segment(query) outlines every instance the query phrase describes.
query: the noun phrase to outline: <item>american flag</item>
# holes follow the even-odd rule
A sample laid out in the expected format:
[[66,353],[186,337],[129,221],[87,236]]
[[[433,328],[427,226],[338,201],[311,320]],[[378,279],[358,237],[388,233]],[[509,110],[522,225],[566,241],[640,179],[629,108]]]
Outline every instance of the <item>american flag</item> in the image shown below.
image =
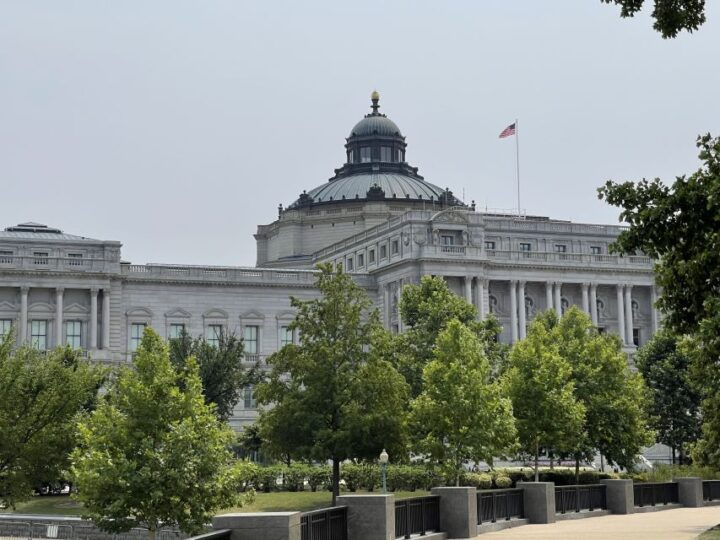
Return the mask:
[[516,134],[516,125],[517,124],[513,123],[507,127],[500,133],[499,138],[504,138]]

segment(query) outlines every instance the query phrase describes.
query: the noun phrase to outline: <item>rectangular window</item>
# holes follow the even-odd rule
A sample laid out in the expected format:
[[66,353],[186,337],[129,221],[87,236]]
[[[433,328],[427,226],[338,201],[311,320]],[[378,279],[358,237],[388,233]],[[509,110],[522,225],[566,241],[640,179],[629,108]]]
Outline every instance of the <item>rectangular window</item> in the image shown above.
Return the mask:
[[443,245],[450,246],[454,245],[454,237],[450,235],[442,235],[441,240]]
[[361,147],[360,152],[360,159],[361,163],[367,163],[371,161],[371,148],[369,147]]
[[557,244],[553,247],[555,248],[555,252],[560,253],[566,253],[567,249],[567,246],[563,244]]
[[350,150],[348,154],[348,161],[349,163],[353,163],[354,161],[354,151],[352,150]]
[[638,328],[633,328],[633,343],[636,347],[640,345],[640,329]]
[[605,334],[606,332],[606,328],[604,327],[598,327],[597,329],[599,334]]
[[10,319],[0,319],[0,340],[8,334],[9,334],[12,329],[12,320]]
[[595,255],[603,254],[602,253],[602,248],[599,246],[591,246],[591,253]]
[[254,387],[251,385],[244,387],[244,409],[257,409],[257,402],[253,395],[254,391]]
[[520,243],[519,246],[520,247],[520,251],[526,252],[530,252],[531,250],[531,244],[529,243]]
[[387,256],[387,248],[385,245],[381,245],[383,246],[380,246],[380,259],[385,259]]
[[34,264],[37,265],[47,265],[48,263],[48,259],[49,255],[48,252],[34,252],[33,254],[34,260]]
[[399,162],[403,162],[402,155],[402,150],[398,149],[397,152],[397,161]]
[[495,241],[485,241],[485,248],[488,250],[495,250],[496,248],[495,249],[496,244]]
[[185,329],[185,323],[171,323],[169,329],[169,339],[175,339],[180,338],[182,334]]
[[348,271],[352,271],[353,270],[354,262],[352,257],[349,257],[348,259],[347,257],[346,268]]
[[381,147],[380,160],[380,161],[385,162],[391,162],[392,160],[392,148],[390,147]]
[[294,331],[287,326],[280,326],[280,334],[279,339],[281,348],[286,345],[294,343]]
[[34,348],[41,350],[47,350],[47,334],[48,322],[45,320],[33,320],[31,323],[31,343]]
[[259,327],[252,325],[250,326],[244,326],[244,340],[245,350],[244,348],[246,354],[258,354],[258,344]]
[[82,347],[81,342],[81,331],[82,323],[79,321],[66,321],[65,324],[66,344],[74,349],[79,349]]
[[364,254],[360,253],[362,254],[358,254],[358,267],[363,267],[364,265]]
[[374,249],[370,249],[368,255],[368,259],[369,263],[374,263],[375,261],[375,251]]
[[206,335],[206,340],[211,346],[218,347],[220,343],[220,339],[223,331],[223,326],[219,324],[211,324],[207,326]]
[[68,253],[68,265],[71,266],[81,266],[83,261],[82,262],[83,255],[80,253]]
[[132,353],[136,352],[139,346],[143,336],[144,331],[147,325],[144,323],[133,323],[131,326],[131,335],[130,348]]
[[397,240],[393,240],[391,246],[391,253],[393,254],[397,254],[399,251],[399,241]]

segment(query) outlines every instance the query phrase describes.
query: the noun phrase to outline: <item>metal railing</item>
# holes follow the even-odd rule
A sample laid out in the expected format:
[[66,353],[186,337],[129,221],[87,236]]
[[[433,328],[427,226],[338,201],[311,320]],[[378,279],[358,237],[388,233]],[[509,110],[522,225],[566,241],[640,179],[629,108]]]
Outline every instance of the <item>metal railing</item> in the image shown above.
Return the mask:
[[[101,531],[90,523],[76,521],[72,524],[55,523],[51,520],[45,521],[14,521],[11,516],[3,516],[0,520],[0,539],[20,539],[85,540],[89,538],[96,540],[146,540],[148,533],[147,529],[133,528],[129,531],[121,533],[112,533]],[[172,530],[162,529],[156,533],[156,540],[179,540],[187,538],[185,534]],[[202,539],[221,540],[227,540],[230,536],[214,536],[202,535]]]
[[702,482],[703,488],[703,501],[709,501],[720,500],[720,480],[705,480]]
[[478,524],[489,523],[493,523],[499,520],[509,520],[512,518],[524,518],[524,507],[523,490],[519,488],[507,489],[477,490],[477,516]]
[[592,484],[590,485],[581,485],[559,486],[555,486],[555,505],[556,513],[564,514],[568,512],[579,512],[583,510],[587,510],[592,511],[598,509],[607,509],[606,496],[606,486],[602,484]]
[[320,509],[302,513],[300,525],[301,535],[301,540],[347,540],[348,536],[347,525],[347,507],[343,506]]
[[654,506],[659,504],[666,505],[672,503],[678,503],[678,484],[674,482],[664,482],[662,483],[637,483],[633,485],[634,506],[641,507],[649,505]]
[[427,496],[425,497],[417,497],[400,500],[395,502],[395,538],[409,538],[414,534],[424,535],[429,532],[435,532],[439,531],[440,525],[439,520],[440,496]]

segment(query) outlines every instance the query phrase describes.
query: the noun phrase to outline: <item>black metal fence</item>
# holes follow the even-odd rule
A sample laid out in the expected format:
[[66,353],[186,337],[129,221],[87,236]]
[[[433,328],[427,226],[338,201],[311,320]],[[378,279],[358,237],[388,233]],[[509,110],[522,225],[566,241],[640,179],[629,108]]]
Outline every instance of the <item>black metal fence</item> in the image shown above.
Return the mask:
[[559,486],[555,486],[555,501],[556,513],[564,514],[568,512],[579,512],[583,510],[587,510],[606,509],[606,486],[602,484],[592,484],[588,485],[581,485]]
[[400,500],[395,502],[395,538],[409,538],[414,534],[424,535],[429,532],[436,532],[440,530],[439,515],[440,496],[427,496],[425,497],[417,497]]
[[509,520],[512,518],[524,518],[524,507],[523,490],[518,487],[513,489],[478,490],[477,495],[477,516],[478,524],[488,523],[492,523],[498,520]]
[[678,484],[674,482],[663,482],[661,483],[635,483],[633,486],[634,506],[639,507],[648,506],[655,506],[660,504],[665,505],[672,503],[678,503]]
[[347,527],[347,507],[343,506],[339,506],[301,513],[301,540],[347,540],[348,536]]
[[709,501],[720,500],[720,480],[703,480],[703,501]]

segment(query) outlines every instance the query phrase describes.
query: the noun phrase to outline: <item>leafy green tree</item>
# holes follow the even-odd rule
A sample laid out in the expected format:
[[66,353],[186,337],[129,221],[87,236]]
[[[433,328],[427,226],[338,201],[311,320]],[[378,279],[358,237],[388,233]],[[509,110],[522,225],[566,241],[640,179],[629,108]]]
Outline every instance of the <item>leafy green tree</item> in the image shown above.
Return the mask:
[[261,433],[270,451],[304,459],[333,460],[333,498],[339,494],[339,465],[345,459],[376,459],[384,447],[394,456],[406,456],[407,384],[395,368],[375,350],[374,343],[387,342],[387,333],[380,325],[377,310],[370,311],[371,302],[364,291],[340,268],[334,271],[330,265],[319,265],[317,285],[322,297],[306,301],[291,297],[291,304],[298,312],[290,328],[299,330],[300,344],[286,346],[268,358],[268,363],[272,368],[267,380],[258,386],[256,392],[259,403],[273,406],[261,412]]
[[635,363],[645,380],[651,395],[649,407],[651,426],[657,433],[657,441],[671,447],[674,462],[678,452],[682,465],[690,443],[695,442],[700,435],[700,395],[694,387],[690,377],[690,366],[691,358],[682,350],[678,338],[668,331],[664,330],[655,334],[647,344],[639,349],[635,357]]
[[493,458],[507,454],[514,449],[517,437],[510,400],[503,395],[503,388],[498,382],[491,380],[491,368],[478,336],[455,318],[449,322],[438,336],[433,359],[423,369],[423,391],[412,403],[412,418],[413,432],[417,434],[417,453],[425,454],[442,467],[448,477],[453,478],[459,486],[463,463],[469,460],[477,462],[483,461],[492,464]]
[[103,530],[115,533],[127,531],[137,526],[147,528],[149,540],[153,540],[161,527],[177,526],[187,534],[201,532],[216,510],[243,503],[238,494],[238,471],[229,447],[233,439],[233,431],[217,419],[213,405],[205,404],[197,365],[192,357],[187,360],[186,369],[179,371],[172,368],[167,347],[152,329],[146,329],[134,360],[134,368],[122,369],[98,407],[78,427],[78,447],[73,451],[71,473],[78,487],[77,499],[83,504],[87,515]]
[[404,286],[400,303],[401,316],[406,327],[406,331],[396,337],[394,343],[395,350],[386,352],[404,376],[411,388],[412,396],[418,396],[422,389],[423,369],[434,357],[434,348],[439,335],[450,321],[456,319],[476,334],[494,371],[501,370],[507,356],[508,347],[496,340],[501,328],[496,319],[492,316],[482,321],[477,321],[477,311],[475,307],[451,291],[445,281],[441,277],[423,276],[419,284]]
[[[654,20],[653,28],[662,34],[663,38],[674,38],[682,29],[691,32],[697,30],[706,21],[705,10],[705,0],[654,0],[654,8],[651,15]],[[622,18],[632,17],[643,8],[644,0],[601,0],[602,2],[621,6],[621,14]]]
[[188,358],[194,357],[198,366],[206,403],[212,403],[216,405],[215,412],[223,422],[229,419],[245,387],[253,384],[258,380],[259,364],[250,365],[245,361],[243,341],[232,334],[221,332],[217,345],[210,343],[203,337],[193,337],[183,330],[180,337],[169,340],[171,364],[177,369],[187,369]]
[[720,138],[713,139],[709,134],[698,138],[697,145],[700,150],[701,168],[691,175],[678,177],[670,187],[659,180],[617,183],[610,181],[599,189],[599,197],[622,209],[620,218],[631,226],[620,234],[613,249],[621,253],[643,252],[655,259],[656,282],[662,289],[657,305],[666,315],[664,325],[679,336],[692,336],[688,350],[692,358],[692,372],[702,394],[703,438],[698,444],[697,458],[703,463],[720,467],[720,418],[720,398],[717,390],[720,386]]
[[66,347],[58,348],[46,353],[26,346],[13,350],[15,338],[12,332],[0,340],[0,501],[11,507],[31,496],[33,488],[43,482],[57,480],[68,465],[68,457],[74,445],[75,424],[79,415],[92,406],[105,375],[105,370],[79,357],[78,352]]
[[559,346],[550,339],[549,331],[542,320],[536,320],[531,324],[526,338],[516,343],[510,351],[509,366],[503,377],[507,392],[511,400],[522,450],[534,457],[535,481],[538,481],[539,456],[541,448],[550,448],[561,453],[575,449],[584,436],[585,407],[574,395],[575,388],[572,378],[572,366],[560,355]]
[[647,393],[641,375],[631,373],[619,339],[614,335],[597,333],[587,314],[573,305],[560,319],[554,311],[545,312],[538,317],[538,323],[544,324],[547,330],[547,347],[557,346],[560,356],[571,366],[575,397],[585,408],[583,435],[569,453],[575,460],[576,481],[579,481],[579,465],[581,460],[591,460],[597,451],[622,467],[631,468],[635,458],[643,446],[651,444],[653,433],[648,427],[646,415]]

